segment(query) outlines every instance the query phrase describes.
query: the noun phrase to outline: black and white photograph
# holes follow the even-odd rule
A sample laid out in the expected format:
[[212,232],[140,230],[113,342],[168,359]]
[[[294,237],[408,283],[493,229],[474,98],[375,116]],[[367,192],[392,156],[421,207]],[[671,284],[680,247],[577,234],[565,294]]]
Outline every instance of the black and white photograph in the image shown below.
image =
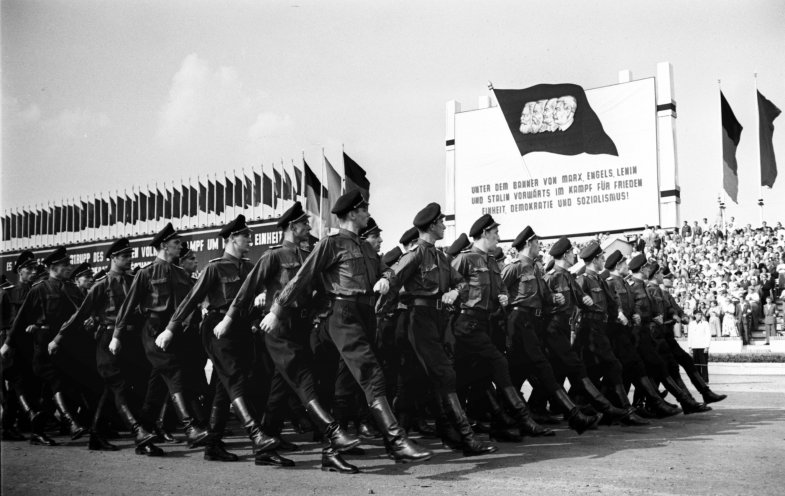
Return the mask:
[[780,1],[462,0],[0,0],[0,234],[0,494],[5,495],[559,495],[781,495],[785,455],[785,182],[777,172],[785,160],[785,30],[785,9]]

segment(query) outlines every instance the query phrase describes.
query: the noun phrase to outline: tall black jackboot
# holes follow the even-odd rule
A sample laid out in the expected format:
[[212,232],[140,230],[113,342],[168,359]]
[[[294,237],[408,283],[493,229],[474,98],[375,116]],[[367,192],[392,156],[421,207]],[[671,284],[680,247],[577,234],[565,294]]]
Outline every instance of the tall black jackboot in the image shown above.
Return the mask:
[[377,425],[380,429],[384,438],[390,454],[396,463],[419,462],[423,462],[428,460],[433,456],[433,452],[418,446],[407,438],[405,431],[399,426],[386,397],[377,397],[369,406]]
[[103,422],[105,422],[104,415],[107,408],[109,399],[108,390],[104,390],[96,406],[88,444],[88,449],[98,451],[116,451],[118,447],[110,443],[101,433],[102,429],[101,428]]
[[228,404],[214,404],[211,408],[209,420],[209,435],[205,442],[204,459],[208,461],[220,461],[233,462],[238,460],[239,458],[236,454],[228,452],[222,440],[223,433],[225,430],[229,412]]
[[511,408],[516,422],[522,436],[528,435],[536,437],[543,436],[554,436],[555,432],[550,429],[537,424],[531,417],[528,407],[525,402],[521,397],[518,391],[512,386],[507,386],[502,391],[502,396],[506,402]]
[[170,401],[167,397],[162,405],[158,416],[155,421],[154,429],[158,438],[158,442],[163,442],[173,444],[181,443],[182,441],[176,438],[165,429],[165,419]]
[[462,449],[464,456],[474,456],[493,453],[499,450],[497,447],[491,444],[480,441],[476,439],[457,395],[458,394],[453,392],[444,396],[442,403],[448,416],[458,431],[462,439]]
[[54,400],[58,410],[63,418],[68,424],[72,440],[79,439],[90,431],[81,425],[78,420],[65,395],[63,392],[56,392],[54,395]]
[[492,441],[518,443],[522,442],[522,436],[519,432],[519,429],[513,429],[517,422],[507,414],[498,401],[496,391],[492,387],[485,390],[485,396],[491,418],[491,427],[489,436]]
[[316,425],[317,429],[324,434],[324,438],[329,441],[331,448],[338,452],[346,452],[356,447],[360,442],[360,440],[346,432],[339,424],[320,404],[318,400],[314,399],[309,402],[306,406],[306,410]]
[[552,401],[558,405],[566,414],[570,428],[580,435],[587,430],[594,429],[602,418],[602,414],[588,416],[583,414],[578,407],[574,404],[565,390],[560,387],[552,397]]
[[616,384],[614,387],[614,391],[623,409],[624,409],[629,413],[620,419],[620,422],[625,425],[632,426],[639,426],[648,425],[651,423],[636,414],[636,409],[630,405],[628,396],[623,384]]
[[39,411],[33,408],[31,404],[24,395],[20,394],[18,396],[19,405],[22,410],[29,417],[31,431],[30,444],[34,445],[51,446],[57,446],[59,443],[48,437],[45,433],[45,416]]
[[323,471],[328,471],[351,474],[359,473],[361,469],[347,462],[338,451],[330,447],[325,447],[322,452],[321,469]]
[[605,396],[600,393],[593,383],[588,377],[584,377],[581,381],[581,385],[584,391],[589,397],[591,404],[610,421],[614,420],[618,420],[628,415],[628,411],[623,409],[618,408],[612,405]]
[[261,424],[264,433],[271,437],[274,437],[278,439],[279,443],[278,449],[282,451],[299,451],[300,447],[293,443],[287,440],[282,436],[283,424],[283,418],[279,415],[271,412],[267,412],[262,415]]
[[244,397],[239,397],[232,401],[236,415],[237,415],[245,428],[249,438],[253,444],[253,449],[254,453],[273,450],[277,448],[279,443],[277,438],[266,435],[263,431],[260,423],[254,417],[247,402]]
[[711,410],[711,407],[701,403],[698,403],[691,395],[686,388],[686,386],[682,387],[672,376],[668,376],[663,380],[663,384],[669,393],[670,392],[680,404],[685,415],[696,413],[702,413]]
[[184,393],[180,392],[171,395],[172,404],[179,419],[183,425],[189,445],[192,448],[203,446],[207,440],[209,432],[201,426],[188,409]]
[[121,402],[117,402],[117,410],[121,417],[134,435],[135,441],[137,447],[149,444],[156,438],[155,434],[148,432],[133,414],[129,405],[123,399]]
[[688,376],[695,387],[701,394],[705,404],[707,404],[721,401],[727,398],[727,395],[714,393],[701,375],[696,371],[691,372]]
[[654,384],[648,376],[643,376],[635,381],[636,392],[640,391],[641,395],[645,398],[646,408],[659,418],[664,418],[682,413],[680,408],[671,406],[663,400]]

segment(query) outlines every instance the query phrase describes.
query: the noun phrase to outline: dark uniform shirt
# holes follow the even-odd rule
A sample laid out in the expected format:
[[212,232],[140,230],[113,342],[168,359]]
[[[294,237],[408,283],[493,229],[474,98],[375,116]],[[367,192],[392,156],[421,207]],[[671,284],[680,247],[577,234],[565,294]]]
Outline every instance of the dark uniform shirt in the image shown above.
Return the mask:
[[649,322],[657,315],[654,303],[646,288],[646,283],[640,279],[632,277],[631,280],[630,287],[633,293],[636,309],[641,318],[643,323]]
[[684,317],[684,311],[676,301],[672,295],[669,291],[661,290],[664,302],[664,315],[670,316],[681,319]]
[[576,307],[587,308],[582,300],[585,295],[584,291],[577,285],[572,274],[566,269],[560,266],[556,265],[546,278],[547,284],[552,294],[561,294],[564,298],[564,302],[561,304],[554,303],[550,313],[554,315],[563,313],[572,314]]
[[406,298],[429,298],[438,297],[454,288],[460,292],[466,285],[462,277],[451,265],[445,254],[436,249],[435,245],[420,238],[413,249],[402,256],[398,262],[393,265],[389,278],[391,283],[390,293],[397,293],[400,287],[404,287]]
[[373,248],[356,234],[343,228],[337,233],[329,236],[318,242],[295,276],[282,290],[277,301],[273,303],[271,309],[279,318],[284,316],[285,309],[293,307],[310,289],[315,278],[320,276],[326,293],[331,297],[340,296],[373,295],[373,287],[383,273],[383,263]]
[[77,310],[83,299],[81,292],[72,282],[50,277],[47,279],[39,282],[32,286],[21,306],[6,341],[9,346],[14,346],[16,338],[23,334],[29,325],[47,326],[51,330],[59,330],[63,323]]
[[184,327],[183,323],[196,309],[200,303],[205,302],[207,311],[224,313],[228,310],[239,290],[253,266],[247,258],[238,258],[225,252],[221,258],[214,259],[209,262],[197,281],[177,308],[168,324],[167,329],[173,332],[181,331]]
[[636,304],[635,295],[629,283],[625,279],[620,276],[611,274],[607,279],[608,286],[614,294],[618,305],[624,315],[630,320],[634,314],[639,314]]
[[60,329],[55,339],[59,345],[65,334],[73,331],[74,327],[79,327],[91,316],[97,317],[99,325],[114,327],[121,306],[133,282],[133,277],[128,273],[116,271],[111,271],[95,283],[78,309]]
[[[236,318],[240,316],[247,316],[253,305],[255,297],[262,292],[266,293],[265,313],[267,312],[279,296],[284,287],[291,281],[298,272],[309,252],[301,249],[298,244],[285,240],[282,245],[271,247],[264,253],[246,278],[236,295],[227,313],[230,318]],[[293,302],[292,307],[303,307],[303,296]],[[308,290],[302,294],[311,294]]]
[[583,308],[583,312],[592,314],[605,315],[614,320],[618,314],[618,305],[614,293],[612,293],[606,281],[596,272],[588,269],[578,280],[579,285],[584,292],[592,299],[592,305]]
[[21,307],[24,300],[31,288],[33,284],[21,281],[16,283],[9,293],[11,307],[10,324],[12,324]]
[[176,308],[189,291],[193,284],[189,275],[181,268],[161,258],[157,258],[152,263],[138,271],[134,279],[126,299],[123,303],[118,314],[113,338],[119,338],[125,330],[137,308],[146,317],[154,316],[162,323],[169,321]]
[[501,278],[501,270],[493,254],[485,252],[475,246],[470,250],[461,253],[453,260],[452,265],[459,274],[463,277],[467,284],[460,293],[461,297],[461,308],[494,312],[499,306],[498,296],[502,294],[507,295],[507,290]]
[[503,268],[501,276],[506,287],[513,307],[524,307],[534,309],[542,309],[552,304],[552,295],[539,270],[529,256],[522,259],[517,259]]
[[659,316],[664,316],[666,307],[665,306],[665,300],[659,285],[654,281],[648,281],[645,286],[647,292],[650,298],[652,305],[652,318]]

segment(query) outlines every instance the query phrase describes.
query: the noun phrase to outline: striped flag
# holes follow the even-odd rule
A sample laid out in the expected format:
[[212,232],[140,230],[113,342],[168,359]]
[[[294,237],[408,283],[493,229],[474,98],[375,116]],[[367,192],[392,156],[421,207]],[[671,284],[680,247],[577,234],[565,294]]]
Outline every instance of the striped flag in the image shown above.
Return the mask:
[[730,106],[721,91],[721,104],[722,138],[723,162],[723,185],[726,192],[731,199],[738,204],[738,166],[736,158],[736,151],[740,140],[740,136],[743,128],[736,118]]
[[777,170],[773,144],[774,120],[780,115],[781,110],[758,91],[757,94],[757,99],[759,115],[759,132],[760,154],[761,180],[761,186],[773,187],[775,181],[777,176]]

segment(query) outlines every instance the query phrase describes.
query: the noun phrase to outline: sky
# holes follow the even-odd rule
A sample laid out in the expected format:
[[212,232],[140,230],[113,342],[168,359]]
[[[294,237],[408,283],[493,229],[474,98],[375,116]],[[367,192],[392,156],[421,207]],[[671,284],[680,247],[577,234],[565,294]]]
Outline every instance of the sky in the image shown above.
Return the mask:
[[[785,4],[780,1],[507,1],[330,1],[172,1],[2,0],[2,184],[0,202],[3,210],[143,185],[175,181],[277,162],[305,159],[318,166],[323,148],[332,163],[339,163],[341,147],[367,170],[371,185],[371,213],[383,229],[390,250],[420,208],[432,201],[444,202],[445,102],[457,99],[465,110],[475,108],[491,80],[496,88],[523,88],[540,83],[575,83],[587,89],[616,83],[619,70],[630,69],[634,79],[655,76],[657,62],[673,63],[677,112],[677,142],[682,219],[716,218],[722,166],[718,83],[744,128],[738,150],[740,205],[728,204],[727,214],[741,223],[759,224],[759,176],[755,71],[759,90],[780,108],[785,110]],[[774,146],[781,173],[773,189],[764,191],[766,221],[785,220],[785,116],[775,121]]]

